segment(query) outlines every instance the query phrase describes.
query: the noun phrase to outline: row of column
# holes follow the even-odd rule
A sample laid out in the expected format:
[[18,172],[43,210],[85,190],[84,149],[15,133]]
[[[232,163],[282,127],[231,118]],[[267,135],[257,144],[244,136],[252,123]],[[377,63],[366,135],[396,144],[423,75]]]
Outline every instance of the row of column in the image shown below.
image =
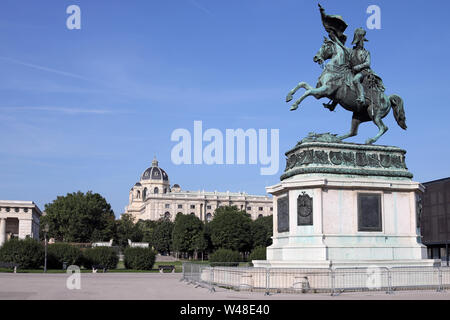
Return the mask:
[[0,218],[0,246],[1,246],[5,243],[6,239],[6,218]]

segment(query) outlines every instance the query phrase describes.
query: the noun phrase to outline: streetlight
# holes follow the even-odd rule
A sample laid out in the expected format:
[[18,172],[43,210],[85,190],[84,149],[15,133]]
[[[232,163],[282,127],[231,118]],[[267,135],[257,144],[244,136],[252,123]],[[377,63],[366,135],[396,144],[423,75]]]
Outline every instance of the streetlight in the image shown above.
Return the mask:
[[47,271],[47,234],[49,230],[49,226],[48,223],[45,223],[43,231],[44,231],[45,245],[45,252],[44,269],[44,273],[48,272]]

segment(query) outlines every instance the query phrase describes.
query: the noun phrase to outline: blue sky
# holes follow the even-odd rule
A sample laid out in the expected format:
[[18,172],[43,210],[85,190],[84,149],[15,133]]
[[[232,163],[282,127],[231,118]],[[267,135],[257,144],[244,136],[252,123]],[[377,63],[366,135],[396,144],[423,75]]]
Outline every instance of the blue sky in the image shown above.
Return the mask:
[[[277,183],[284,168],[284,152],[311,131],[339,133],[348,132],[352,114],[339,107],[333,114],[321,106],[322,102],[308,97],[297,111],[291,112],[284,100],[288,91],[301,80],[314,85],[322,70],[311,60],[322,44],[324,33],[316,1],[282,0],[278,1],[186,0],[155,1],[81,0],[44,0],[38,1],[2,0],[0,6],[0,199],[33,200],[42,208],[58,196],[71,192],[92,190],[101,194],[111,203],[118,217],[128,200],[128,192],[156,154],[162,168],[166,170],[172,183],[179,183],[185,190],[236,191],[265,194],[265,186]],[[449,176],[449,121],[450,117],[448,52],[450,48],[448,39],[450,3],[446,1],[323,1],[327,14],[341,14],[349,25],[346,33],[351,40],[355,28],[366,27],[367,7],[374,4],[381,8],[381,30],[368,30],[366,46],[372,55],[372,68],[383,78],[388,94],[399,94],[405,102],[408,130],[404,131],[398,127],[391,112],[384,121],[390,129],[377,143],[395,145],[407,150],[406,162],[416,181],[424,182]],[[184,128],[193,131],[193,120],[203,120],[203,128],[232,129],[280,129],[280,171],[274,176],[261,176],[259,165],[173,165],[169,156],[175,143],[169,140],[173,129]],[[66,8],[73,4],[79,5],[82,13],[82,30],[66,29]],[[371,122],[362,125],[358,136],[348,141],[361,143],[378,131]]]

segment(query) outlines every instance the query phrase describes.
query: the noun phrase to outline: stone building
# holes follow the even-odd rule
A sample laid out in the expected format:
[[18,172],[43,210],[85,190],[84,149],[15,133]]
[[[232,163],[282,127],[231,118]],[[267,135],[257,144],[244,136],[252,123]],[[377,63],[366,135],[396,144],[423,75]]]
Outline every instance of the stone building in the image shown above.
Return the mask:
[[423,183],[425,190],[421,203],[422,207],[422,212],[420,221],[421,233],[423,237],[422,241],[428,248],[428,258],[442,259],[447,264],[449,264],[450,228],[450,177]]
[[28,236],[35,239],[39,239],[39,235],[40,217],[42,216],[42,212],[34,202],[30,201],[18,201],[0,200],[0,247],[7,240],[8,240],[12,237],[16,237],[22,239],[26,238]]
[[158,166],[158,162],[156,159],[152,161],[152,166],[145,170],[141,176],[140,181],[135,184],[131,189],[129,193],[129,203],[125,209],[125,213],[132,215],[136,221],[140,220],[157,220],[161,218],[168,218],[173,220],[178,213],[187,214],[193,214],[203,221],[209,221],[212,219],[215,209],[221,206],[227,206],[231,205],[250,214],[252,219],[256,219],[261,216],[265,216],[272,215],[273,210],[272,197],[257,195],[252,195],[242,192],[235,193],[229,192],[186,191],[181,189],[180,185],[176,184],[170,185],[169,177],[165,171]]

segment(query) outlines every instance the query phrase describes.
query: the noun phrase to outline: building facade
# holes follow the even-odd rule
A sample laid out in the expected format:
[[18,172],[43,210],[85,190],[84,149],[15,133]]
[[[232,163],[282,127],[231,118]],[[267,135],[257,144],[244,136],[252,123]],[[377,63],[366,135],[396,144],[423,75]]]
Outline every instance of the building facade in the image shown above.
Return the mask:
[[23,239],[28,236],[38,240],[39,238],[40,217],[42,216],[42,212],[34,202],[30,201],[18,201],[0,200],[0,247],[6,241],[13,237]]
[[261,216],[265,216],[272,215],[273,209],[272,198],[267,196],[251,195],[241,192],[237,193],[229,192],[185,191],[178,184],[170,185],[169,177],[165,171],[158,166],[158,162],[156,159],[152,161],[152,166],[145,170],[141,176],[140,181],[135,184],[131,189],[129,193],[129,204],[125,208],[125,213],[133,216],[134,221],[143,220],[157,220],[161,218],[167,218],[173,220],[178,213],[196,215],[201,221],[208,221],[212,220],[215,209],[221,206],[236,206],[238,209],[243,210],[250,214],[252,219],[256,219]]
[[450,177],[446,178],[423,183],[425,190],[421,201],[422,210],[420,222],[422,241],[428,248],[428,258],[441,259],[448,263],[449,259],[450,241]]

